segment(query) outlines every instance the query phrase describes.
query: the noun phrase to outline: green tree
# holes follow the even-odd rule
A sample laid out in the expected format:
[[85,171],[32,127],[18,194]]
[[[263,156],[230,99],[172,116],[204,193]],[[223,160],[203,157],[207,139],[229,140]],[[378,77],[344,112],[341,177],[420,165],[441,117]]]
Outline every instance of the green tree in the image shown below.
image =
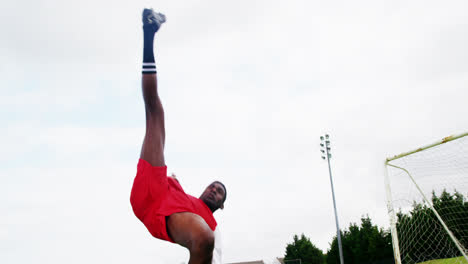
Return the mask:
[[[414,202],[412,210],[408,213],[397,212],[397,231],[400,243],[407,246],[399,248],[402,259],[407,259],[421,262],[434,259],[447,258],[462,255],[456,247],[431,209],[426,204]],[[457,192],[451,194],[444,190],[439,197],[433,192],[431,201],[434,208],[438,213],[455,236],[465,248],[468,246],[468,204],[461,193]]]
[[[371,220],[368,216],[361,218],[361,226],[354,223],[351,223],[348,229],[341,232],[343,253],[344,263],[349,264],[378,263],[393,263],[393,254],[391,242],[391,236],[389,232],[383,230],[372,224]],[[330,248],[326,254],[327,264],[340,264],[338,245],[336,235],[332,241]]]
[[[320,264],[324,263],[324,259],[323,252],[314,245],[312,243],[309,238],[308,239],[303,233],[300,238],[295,234],[293,238],[293,242],[287,245],[286,250],[286,254],[284,260],[286,261],[290,260],[301,259],[301,264]],[[292,262],[285,262],[288,263],[294,263]]]

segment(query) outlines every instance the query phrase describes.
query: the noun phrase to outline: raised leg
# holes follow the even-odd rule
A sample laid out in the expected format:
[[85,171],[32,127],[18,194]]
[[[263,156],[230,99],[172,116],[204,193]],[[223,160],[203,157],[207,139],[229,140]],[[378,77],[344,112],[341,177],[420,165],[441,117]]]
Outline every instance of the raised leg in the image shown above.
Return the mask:
[[155,33],[159,30],[161,24],[165,22],[165,16],[150,9],[145,9],[143,12],[143,24],[144,42],[143,59],[142,82],[142,89],[145,106],[146,120],[146,132],[141,152],[140,158],[145,160],[153,166],[165,166],[164,155],[165,134],[164,117],[164,113],[157,89],[157,82],[156,69],[153,50],[153,45]]
[[[146,132],[141,152],[140,158],[147,161],[153,166],[165,166],[164,155],[165,134],[164,119],[164,111],[158,94],[157,83],[156,69],[153,51],[153,45],[154,37],[160,26],[165,20],[165,16],[148,9],[143,10],[143,21],[144,43],[142,81],[142,89],[145,106],[146,118]],[[190,257],[189,264],[211,264],[214,245],[214,236],[213,232],[203,218],[195,214],[187,212],[173,214],[167,217],[166,222],[168,234],[178,244],[186,248],[190,251]]]
[[[144,48],[143,57],[142,84],[142,89],[145,106],[146,118],[146,132],[141,152],[140,158],[147,161],[153,166],[165,166],[164,155],[165,134],[164,119],[164,111],[158,94],[157,83],[156,69],[153,50],[153,43],[155,34],[159,29],[160,25],[165,22],[165,16],[150,9],[144,9],[143,14]],[[168,233],[175,242],[191,251],[189,264],[210,264],[212,257],[214,245],[214,234],[203,218],[195,214],[187,212],[173,214],[167,217],[166,222]]]

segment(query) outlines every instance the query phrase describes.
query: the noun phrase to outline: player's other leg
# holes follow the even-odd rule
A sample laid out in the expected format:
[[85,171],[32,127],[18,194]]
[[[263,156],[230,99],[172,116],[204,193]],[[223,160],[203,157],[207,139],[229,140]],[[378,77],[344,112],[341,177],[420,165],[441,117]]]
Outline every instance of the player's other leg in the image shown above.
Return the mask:
[[164,111],[157,90],[157,82],[156,69],[153,49],[153,45],[155,33],[159,30],[161,24],[165,22],[165,16],[150,9],[145,9],[142,16],[143,22],[144,43],[143,58],[142,81],[142,91],[145,105],[146,121],[146,132],[141,152],[140,158],[148,162],[153,166],[165,166],[164,155],[163,153],[165,140]]
[[201,216],[188,212],[182,212],[173,214],[167,217],[167,230],[170,237],[177,243],[190,251],[190,257],[189,264],[210,264],[212,260],[214,245],[214,234],[213,232],[205,221]]

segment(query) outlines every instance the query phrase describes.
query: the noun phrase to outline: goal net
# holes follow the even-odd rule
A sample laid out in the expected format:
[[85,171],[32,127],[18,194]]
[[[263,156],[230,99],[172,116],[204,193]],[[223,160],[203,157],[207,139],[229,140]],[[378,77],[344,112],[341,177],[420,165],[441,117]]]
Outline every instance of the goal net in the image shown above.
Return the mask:
[[445,138],[438,142],[387,159],[385,163],[385,178],[387,197],[387,203],[392,235],[392,239],[396,263],[408,264],[413,263],[421,263],[438,260],[442,263],[457,264],[468,264],[467,252],[468,244],[468,133]]

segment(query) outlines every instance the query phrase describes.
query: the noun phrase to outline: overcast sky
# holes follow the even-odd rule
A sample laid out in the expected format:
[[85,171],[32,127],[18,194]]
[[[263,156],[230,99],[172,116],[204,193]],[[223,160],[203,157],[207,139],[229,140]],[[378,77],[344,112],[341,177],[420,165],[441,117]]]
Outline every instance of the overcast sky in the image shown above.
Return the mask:
[[197,197],[213,179],[225,182],[228,193],[225,210],[214,213],[223,236],[225,262],[280,258],[295,234],[303,233],[324,252],[336,233],[327,164],[320,158],[319,137],[325,133],[331,135],[335,191],[340,223],[343,228],[367,214],[381,227],[388,228],[383,179],[383,163],[385,158],[468,130],[468,33],[468,1],[298,1],[254,1],[168,1],[91,1],[30,0],[1,2],[0,37],[0,120],[0,178],[0,263],[164,263],[186,263],[189,253],[181,247],[153,238],[132,212],[129,197],[144,133],[144,110],[140,84],[142,53],[141,10],[149,6],[166,14],[167,21],[157,34],[155,45],[160,94],[166,113],[166,160],[169,172],[176,173],[185,191]]

